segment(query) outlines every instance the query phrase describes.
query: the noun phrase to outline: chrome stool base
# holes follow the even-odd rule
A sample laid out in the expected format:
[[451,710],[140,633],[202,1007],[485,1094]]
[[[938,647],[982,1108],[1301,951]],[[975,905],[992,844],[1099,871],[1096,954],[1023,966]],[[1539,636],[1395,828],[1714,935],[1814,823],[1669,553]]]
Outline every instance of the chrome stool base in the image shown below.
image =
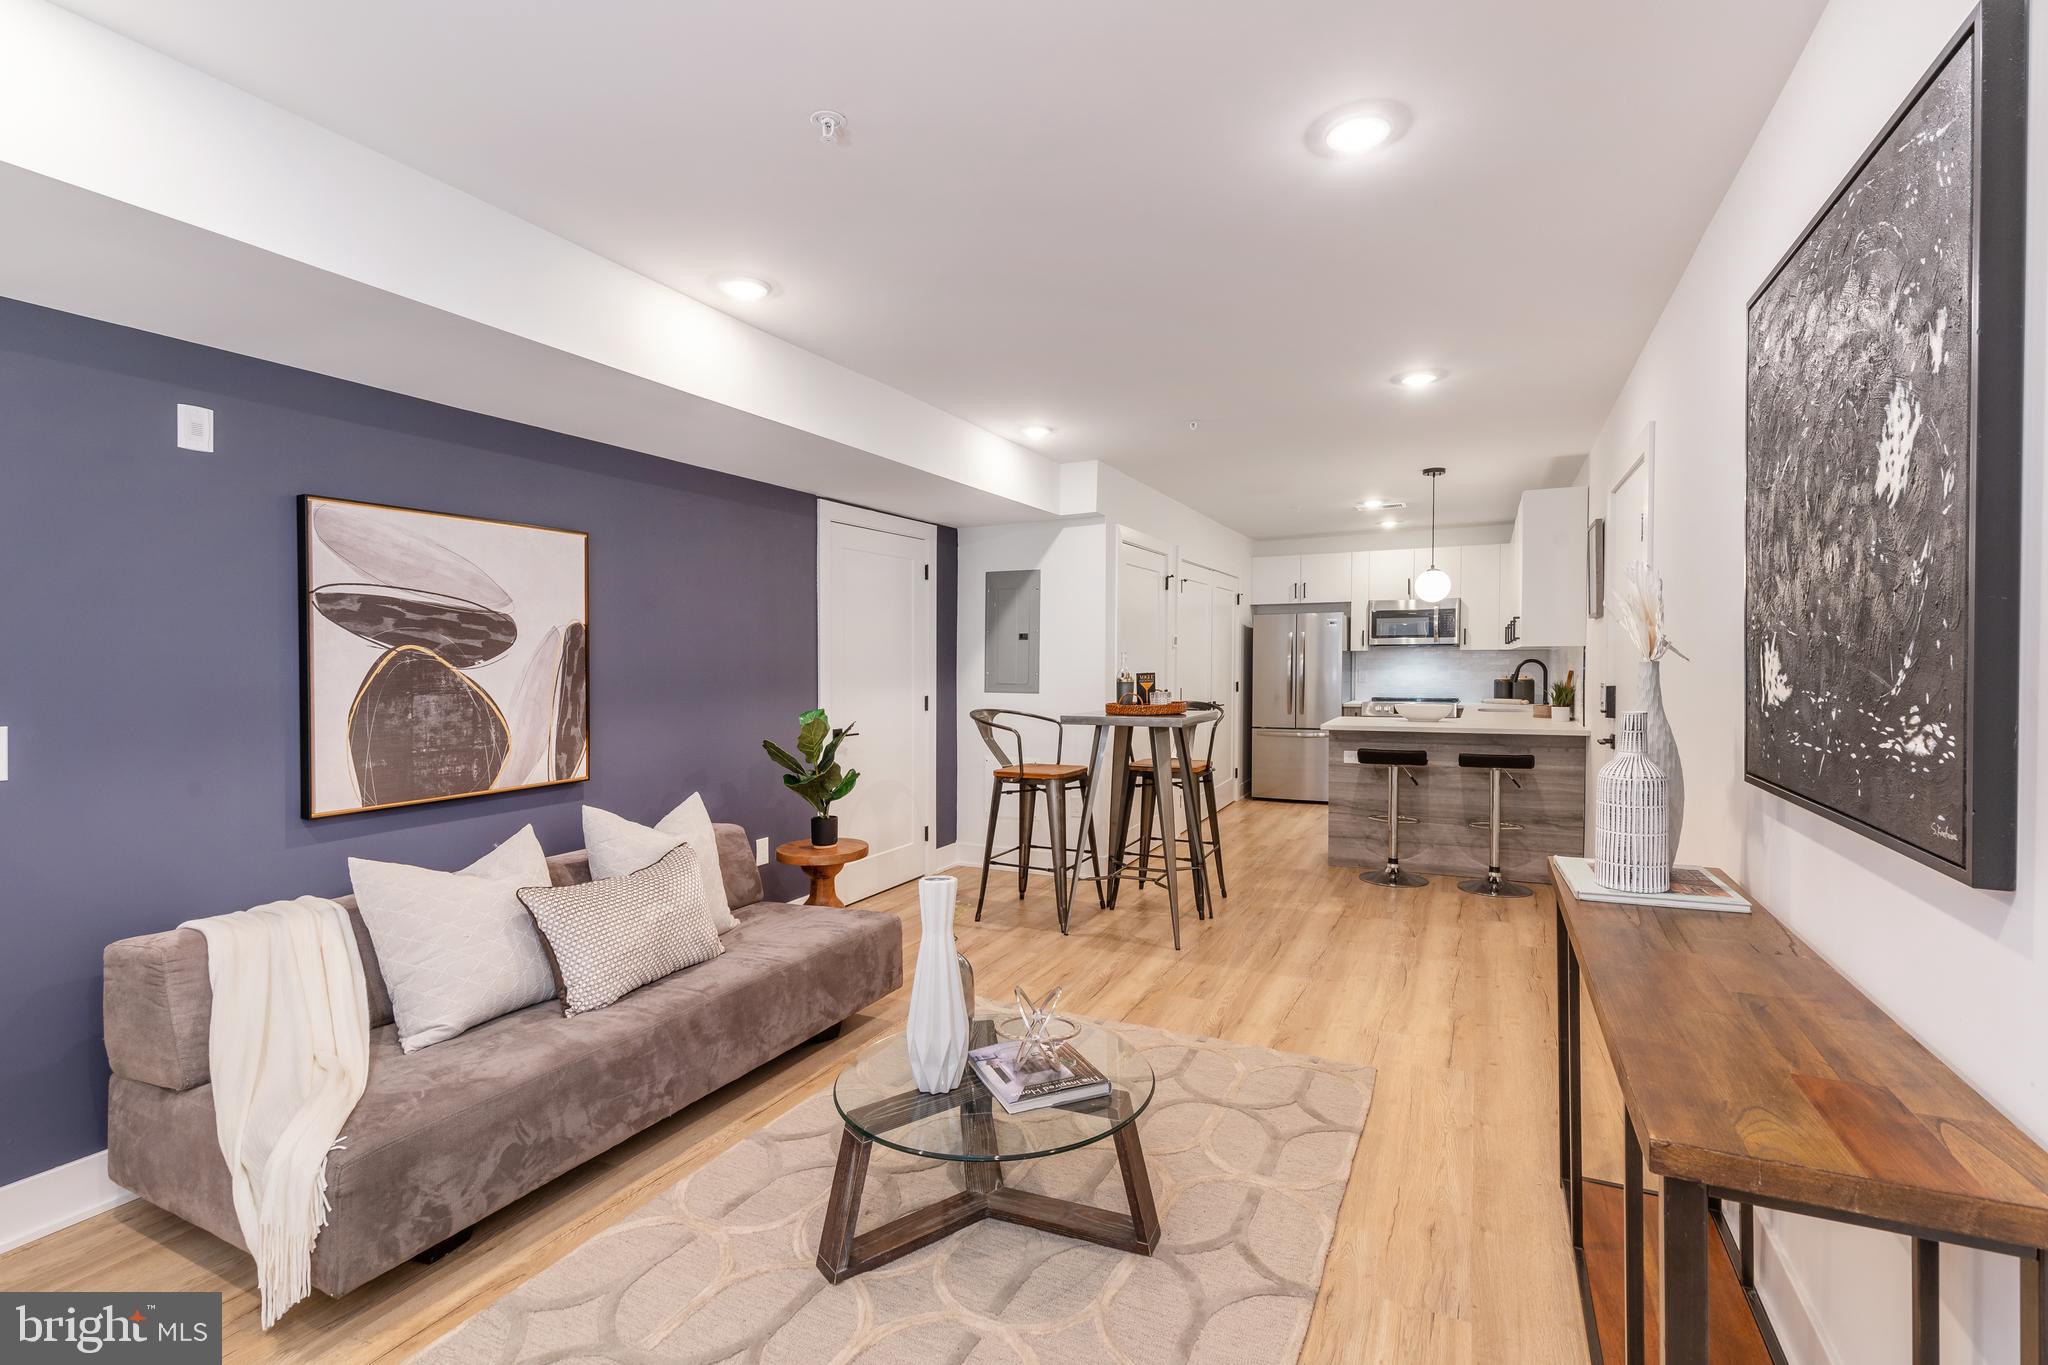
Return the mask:
[[1458,883],[1459,890],[1470,894],[1496,898],[1521,898],[1533,896],[1533,891],[1527,886],[1507,880],[1494,873],[1487,877],[1463,880]]
[[1362,883],[1392,888],[1420,888],[1429,885],[1427,878],[1401,870],[1397,864],[1390,864],[1386,869],[1376,872],[1361,872],[1357,878]]

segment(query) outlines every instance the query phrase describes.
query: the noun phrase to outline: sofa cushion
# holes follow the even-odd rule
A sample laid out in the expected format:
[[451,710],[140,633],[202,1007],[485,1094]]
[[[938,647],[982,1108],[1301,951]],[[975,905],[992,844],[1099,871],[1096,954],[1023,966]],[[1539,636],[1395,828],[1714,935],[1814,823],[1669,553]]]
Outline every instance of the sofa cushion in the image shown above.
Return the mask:
[[701,868],[705,903],[717,932],[724,933],[735,926],[724,884],[724,869],[717,855],[717,837],[701,794],[694,793],[651,828],[586,803],[582,812],[582,826],[591,874],[596,880],[617,877],[651,866],[680,844],[690,843],[705,856]]
[[548,884],[553,872],[530,824],[487,855],[457,873],[357,858],[347,859],[360,922],[369,928],[404,1049],[411,1051],[445,1041],[482,1022],[554,997],[557,987],[547,953],[521,898],[521,890]]
[[629,873],[566,887],[526,887],[517,893],[544,937],[559,976],[564,1013],[573,1016],[604,1008],[635,989],[718,956],[722,951],[718,932],[705,899],[698,850],[682,842],[650,865]]
[[[119,1076],[176,1091],[206,1084],[209,1075],[208,1044],[211,998],[204,937],[196,930],[174,929],[117,941],[103,951],[104,1039],[112,1071]],[[719,862],[731,905],[752,905],[764,897],[751,843],[741,826],[717,824]],[[351,896],[337,899],[349,911],[363,965],[373,1028],[393,1022],[390,997],[369,936]],[[551,878],[557,886],[590,880],[586,858],[581,851],[549,858]]]

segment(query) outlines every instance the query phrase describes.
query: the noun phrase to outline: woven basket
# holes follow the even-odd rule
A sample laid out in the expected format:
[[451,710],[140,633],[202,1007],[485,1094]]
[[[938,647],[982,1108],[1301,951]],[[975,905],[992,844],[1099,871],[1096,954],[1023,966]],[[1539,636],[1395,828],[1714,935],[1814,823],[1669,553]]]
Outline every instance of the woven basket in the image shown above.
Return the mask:
[[1182,715],[1187,714],[1189,707],[1185,700],[1153,704],[1108,703],[1105,708],[1106,714],[1122,716],[1147,717]]

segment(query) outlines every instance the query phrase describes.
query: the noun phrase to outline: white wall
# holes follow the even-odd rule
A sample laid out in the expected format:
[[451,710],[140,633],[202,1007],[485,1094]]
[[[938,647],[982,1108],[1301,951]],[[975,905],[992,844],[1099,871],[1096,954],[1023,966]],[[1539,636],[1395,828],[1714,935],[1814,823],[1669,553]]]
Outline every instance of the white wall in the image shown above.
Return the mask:
[[[2044,833],[2039,713],[2022,717],[2019,889],[2015,895],[1974,891],[1744,784],[1741,778],[1745,303],[1969,12],[1970,0],[1833,0],[1650,337],[1592,452],[1588,477],[1595,516],[1644,423],[1656,422],[1655,544],[1675,638],[1694,660],[1665,663],[1664,696],[1685,762],[1688,791],[1684,857],[1727,864],[1814,948],[2039,1140],[2048,1140],[2048,1050],[2037,1043],[2048,995],[2048,926],[2037,846]],[[1765,1216],[1764,1293],[1795,1360],[1858,1365],[1906,1361],[1908,1255],[1902,1238],[1782,1216]],[[2041,687],[2044,497],[2041,458],[2048,226],[2048,139],[2036,137],[2030,158],[2028,353],[2022,696]],[[2016,1357],[2017,1279],[2011,1259],[1948,1249],[1942,1265],[1943,1359],[2008,1361]],[[2048,26],[2035,23],[2030,55],[2035,118],[2048,113]],[[1594,631],[1590,677],[1605,675],[1603,631]]]
[[[1430,544],[1431,534],[1426,521],[1420,526],[1405,525],[1386,531],[1374,529],[1343,534],[1275,539],[1256,542],[1252,552],[1258,556],[1368,551],[1383,549],[1421,548]],[[1512,522],[1455,527],[1441,526],[1436,531],[1436,543],[1442,545],[1505,544],[1512,535]],[[1413,515],[1411,509],[1400,513],[1403,517]]]

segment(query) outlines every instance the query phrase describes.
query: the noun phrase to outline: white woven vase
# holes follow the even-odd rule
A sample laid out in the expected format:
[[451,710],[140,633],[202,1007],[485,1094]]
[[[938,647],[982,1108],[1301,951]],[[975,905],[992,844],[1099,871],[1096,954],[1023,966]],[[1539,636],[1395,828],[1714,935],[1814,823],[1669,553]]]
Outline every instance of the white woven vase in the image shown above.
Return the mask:
[[1649,727],[1649,713],[1639,710],[1622,714],[1616,738],[1617,754],[1597,774],[1594,876],[1601,885],[1620,891],[1655,895],[1670,890],[1669,794],[1666,776],[1645,751]]
[[906,1023],[906,1047],[913,1083],[924,1093],[945,1093],[957,1087],[962,1080],[969,1040],[969,1013],[954,935],[954,916],[958,882],[951,876],[926,876],[919,883],[922,932]]

